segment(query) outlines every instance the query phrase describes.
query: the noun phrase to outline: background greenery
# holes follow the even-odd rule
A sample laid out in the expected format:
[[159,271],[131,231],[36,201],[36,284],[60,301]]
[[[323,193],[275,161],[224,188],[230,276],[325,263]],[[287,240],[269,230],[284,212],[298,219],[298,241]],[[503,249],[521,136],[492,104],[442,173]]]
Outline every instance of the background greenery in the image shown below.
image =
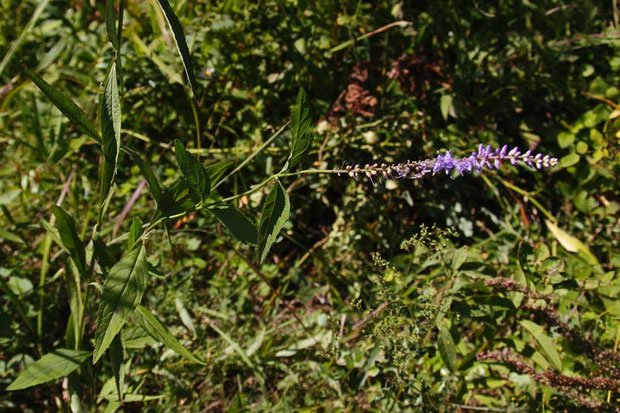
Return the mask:
[[[442,149],[466,156],[480,144],[528,147],[560,158],[559,167],[543,172],[512,168],[452,180],[449,176],[373,183],[329,174],[300,175],[281,179],[291,198],[291,216],[265,263],[258,265],[255,248],[241,244],[211,215],[195,213],[169,223],[169,238],[160,226],[147,240],[150,281],[142,301],[204,365],[188,362],[131,323],[123,331],[126,358],[125,402],[117,402],[110,358],[74,373],[82,383],[77,399],[85,410],[291,410],[296,409],[465,411],[469,408],[521,410],[593,409],[615,411],[620,407],[618,342],[620,242],[619,199],[620,34],[617,1],[443,1],[423,2],[184,0],[171,2],[186,35],[196,75],[198,105],[193,104],[170,31],[156,1],[126,0],[121,47],[122,141],[146,158],[164,188],[181,178],[171,143],[178,138],[206,165],[239,165],[288,121],[299,87],[306,89],[316,132],[314,145],[301,166],[325,169],[373,161],[389,163],[431,157]],[[67,254],[46,236],[52,208],[66,188],[62,207],[76,219],[78,232],[87,244],[98,213],[99,157],[96,144],[60,114],[23,73],[20,61],[73,100],[95,121],[113,51],[106,32],[104,1],[0,1],[0,79],[0,384],[8,386],[23,368],[55,348],[66,347],[67,320],[71,312],[64,275]],[[128,232],[133,217],[147,223],[155,207],[146,187],[123,220],[118,216],[144,178],[128,156],[121,154],[114,196],[100,233],[118,256],[125,247],[114,239]],[[238,195],[281,169],[291,149],[288,129],[216,191],[218,199]],[[39,411],[71,408],[66,379],[14,392],[0,390],[0,408]],[[540,378],[505,360],[477,360],[478,353],[506,349],[539,373],[552,372],[560,379]],[[268,191],[268,186],[233,203],[254,221],[259,215]],[[92,286],[87,337],[87,351],[94,341],[98,289]],[[612,383],[601,389],[565,377],[604,378]]]

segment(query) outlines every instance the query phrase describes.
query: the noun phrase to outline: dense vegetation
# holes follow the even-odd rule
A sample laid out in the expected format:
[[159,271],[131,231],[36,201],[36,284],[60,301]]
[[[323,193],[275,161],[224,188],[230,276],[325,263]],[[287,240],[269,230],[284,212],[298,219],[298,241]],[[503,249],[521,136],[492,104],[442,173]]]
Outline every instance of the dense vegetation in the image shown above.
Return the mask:
[[[191,411],[285,410],[543,411],[620,410],[619,302],[620,280],[620,21],[617,1],[436,1],[428,2],[167,0],[0,0],[0,409],[84,411],[148,410]],[[543,154],[534,163],[498,161],[504,145]],[[457,171],[488,158],[490,163],[461,176]]]

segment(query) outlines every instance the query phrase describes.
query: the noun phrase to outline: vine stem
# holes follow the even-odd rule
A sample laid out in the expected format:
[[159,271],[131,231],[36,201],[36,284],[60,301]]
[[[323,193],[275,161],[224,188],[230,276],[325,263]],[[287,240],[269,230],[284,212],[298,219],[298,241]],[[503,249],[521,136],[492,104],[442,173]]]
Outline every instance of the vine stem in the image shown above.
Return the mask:
[[338,169],[309,169],[295,172],[281,172],[271,176],[248,190],[242,193],[235,195],[204,205],[200,202],[195,205],[191,210],[184,211],[176,214],[160,218],[148,225],[144,233],[145,235],[153,229],[157,225],[166,220],[181,218],[197,210],[204,209],[235,200],[251,194],[266,186],[274,180],[283,177],[317,174],[339,174],[348,173],[347,171]]

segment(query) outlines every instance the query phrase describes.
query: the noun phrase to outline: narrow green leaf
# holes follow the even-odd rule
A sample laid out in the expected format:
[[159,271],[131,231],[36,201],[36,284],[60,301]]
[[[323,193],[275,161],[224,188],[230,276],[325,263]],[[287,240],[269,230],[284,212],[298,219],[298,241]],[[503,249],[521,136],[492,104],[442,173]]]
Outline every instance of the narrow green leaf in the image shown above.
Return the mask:
[[225,159],[211,164],[206,167],[207,172],[212,186],[216,184],[223,176],[226,171],[233,165],[235,164],[235,161],[231,159]]
[[170,332],[164,324],[148,309],[138,304],[134,316],[139,325],[150,335],[186,359],[195,363],[201,364],[205,364],[184,347],[180,343]]
[[29,21],[23,29],[18,38],[10,43],[9,49],[5,55],[0,63],[0,75],[2,74],[8,63],[14,54],[17,50],[23,43],[28,35],[32,30],[34,26],[40,17],[47,6],[50,0],[42,0],[38,5],[31,17]]
[[586,245],[577,238],[571,235],[557,226],[551,220],[545,220],[546,225],[559,243],[569,252],[578,252],[592,264],[596,266],[600,265],[597,259],[592,253]]
[[209,197],[211,186],[207,172],[201,163],[190,153],[186,150],[183,144],[180,140],[175,140],[175,153],[177,162],[190,189],[202,203]]
[[443,328],[439,328],[438,345],[440,355],[445,364],[451,372],[455,372],[457,368],[457,356],[455,344],[451,335],[448,329],[441,327]]
[[109,41],[111,42],[113,47],[118,54],[120,49],[119,44],[119,40],[115,22],[115,12],[114,8],[115,2],[114,0],[106,0],[106,12],[105,16],[106,22],[106,27]]
[[167,0],[157,0],[171,30],[172,36],[173,38],[185,70],[185,72],[189,82],[192,95],[194,98],[198,95],[196,93],[197,87],[194,75],[193,67],[189,51],[183,31],[182,27],[172,8]]
[[93,363],[97,362],[126,322],[132,312],[140,302],[145,289],[148,275],[148,267],[145,247],[141,246],[128,253],[116,264],[112,267],[104,282],[103,291],[99,305],[97,329],[95,335],[95,348],[93,356]]
[[79,272],[85,280],[87,276],[87,268],[85,250],[84,245],[77,232],[75,220],[60,207],[55,205],[53,207],[53,212],[57,222],[56,225],[64,248],[68,250]]
[[451,110],[453,110],[453,99],[452,95],[443,95],[440,100],[440,107],[442,116],[446,121],[450,115]]
[[243,213],[231,206],[219,206],[208,209],[210,212],[214,214],[217,218],[238,240],[248,245],[255,245],[257,240],[257,231],[256,227]]
[[106,272],[115,265],[118,260],[114,250],[106,245],[100,236],[96,236],[93,240],[93,245],[94,253],[96,257],[98,264],[103,267]]
[[311,149],[314,137],[312,131],[311,119],[309,113],[309,108],[307,104],[305,91],[302,87],[299,91],[296,102],[291,112],[291,123],[292,145],[290,154],[288,160],[283,169],[283,171],[293,167],[303,159]]
[[131,251],[136,244],[139,239],[141,235],[142,230],[142,226],[139,220],[135,216],[132,220],[130,229],[128,234],[127,243],[127,251]]
[[288,219],[290,211],[290,204],[288,195],[286,191],[277,179],[272,189],[266,200],[262,210],[262,214],[260,218],[258,232],[258,252],[260,264],[264,261],[272,245],[275,241],[280,231]]
[[149,189],[158,206],[160,206],[162,199],[163,194],[159,183],[157,179],[151,169],[149,165],[141,158],[139,154],[132,150],[125,147],[120,148],[131,157],[134,162],[140,170],[149,187]]
[[[108,196],[113,185],[117,170],[117,166],[121,143],[121,111],[116,70],[113,62],[106,80],[100,116],[101,116],[101,134],[103,142],[103,165],[102,190],[101,197],[102,203],[106,204]],[[107,2],[112,4],[112,1]]]
[[[81,286],[80,279],[74,265],[67,265],[65,268],[65,279],[69,301],[69,305],[73,319],[76,320],[81,320],[83,312],[83,304],[81,292]],[[79,337],[80,333],[81,323],[76,321],[73,325],[74,331],[73,333],[75,337]]]
[[30,365],[20,373],[16,380],[5,389],[10,391],[23,389],[40,384],[49,382],[66,376],[77,369],[81,363],[90,357],[92,353],[85,351],[78,351],[66,349],[57,349],[45,355],[40,359]]
[[84,133],[88,135],[100,143],[101,139],[99,136],[95,127],[82,110],[69,98],[53,87],[40,77],[33,71],[23,65],[24,72],[52,103],[71,121]]
[[562,363],[558,352],[551,338],[547,335],[542,327],[532,321],[526,320],[520,321],[521,326],[527,330],[534,338],[542,354],[544,354],[547,359],[554,368],[561,372],[562,370]]
[[123,401],[124,374],[125,376],[123,361],[124,363],[124,351],[121,334],[117,334],[111,344],[110,349],[111,358],[112,364],[113,375],[115,382],[116,387],[119,401]]

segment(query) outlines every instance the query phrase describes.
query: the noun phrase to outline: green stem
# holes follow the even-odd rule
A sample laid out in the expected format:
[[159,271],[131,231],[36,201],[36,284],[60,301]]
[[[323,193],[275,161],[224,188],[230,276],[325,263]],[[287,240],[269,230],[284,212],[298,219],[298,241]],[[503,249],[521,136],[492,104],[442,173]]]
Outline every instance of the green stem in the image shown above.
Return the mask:
[[533,204],[551,221],[555,223],[556,221],[555,217],[545,208],[536,200],[532,194],[526,191],[499,177],[497,177],[502,184],[507,187],[522,195],[527,197],[529,201]]
[[290,121],[286,123],[254,152],[232,171],[223,178],[213,186],[212,190],[214,190],[224,182],[240,170],[252,160],[256,156],[260,153],[278,137],[286,128],[290,123]]

